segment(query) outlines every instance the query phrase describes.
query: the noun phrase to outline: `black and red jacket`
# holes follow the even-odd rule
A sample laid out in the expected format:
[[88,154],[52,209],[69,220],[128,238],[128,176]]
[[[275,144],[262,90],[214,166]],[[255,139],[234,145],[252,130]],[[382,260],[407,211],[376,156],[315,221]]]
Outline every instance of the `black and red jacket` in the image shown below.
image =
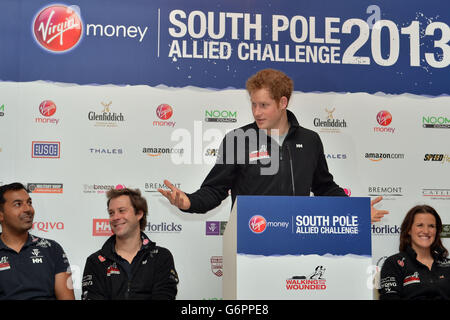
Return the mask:
[[169,250],[162,247],[158,247],[155,243],[149,240],[145,233],[141,232],[142,246],[130,264],[116,253],[114,248],[115,244],[115,235],[111,236],[105,243],[101,249],[88,257],[86,263],[83,276],[82,287],[82,300],[166,300],[175,299],[177,292],[178,276],[176,272],[172,255]]
[[[247,125],[232,131],[225,136],[220,147],[216,163],[202,184],[200,189],[191,194],[187,194],[191,203],[191,207],[183,212],[204,213],[216,207],[231,193],[233,204],[237,195],[281,195],[310,196],[311,191],[315,196],[346,196],[345,191],[335,183],[332,176],[329,172],[321,140],[317,133],[300,126],[294,114],[288,110],[287,115],[290,128],[281,146],[273,139],[265,135],[260,135],[256,122]],[[272,174],[263,174],[261,169],[271,170],[275,167],[274,160],[278,160],[278,170]],[[238,143],[238,135],[245,136],[245,143]],[[274,159],[273,150],[277,151],[277,159]],[[232,145],[228,141],[233,141]]]
[[417,260],[415,251],[409,246],[406,251],[390,256],[383,264],[380,277],[380,300],[395,299],[450,299],[450,260],[442,256],[437,252],[433,252],[434,262],[432,265],[431,270],[426,266]]

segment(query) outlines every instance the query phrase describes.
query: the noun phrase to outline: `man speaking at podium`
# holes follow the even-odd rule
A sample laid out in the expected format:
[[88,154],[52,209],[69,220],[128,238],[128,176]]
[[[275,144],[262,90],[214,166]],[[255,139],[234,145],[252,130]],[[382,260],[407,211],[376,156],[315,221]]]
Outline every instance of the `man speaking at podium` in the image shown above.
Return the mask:
[[[264,69],[249,78],[245,86],[250,96],[254,122],[229,132],[222,141],[216,163],[198,190],[190,194],[183,192],[167,180],[163,181],[169,190],[158,189],[173,205],[186,212],[197,213],[204,213],[217,207],[228,195],[230,189],[233,204],[237,195],[278,195],[309,196],[311,192],[316,196],[346,196],[345,191],[335,183],[328,169],[321,140],[318,134],[300,126],[294,114],[286,109],[293,90],[293,81],[283,72],[272,69]],[[381,201],[382,197],[377,197],[371,203],[371,223],[379,221],[388,211],[375,209],[373,205]]]

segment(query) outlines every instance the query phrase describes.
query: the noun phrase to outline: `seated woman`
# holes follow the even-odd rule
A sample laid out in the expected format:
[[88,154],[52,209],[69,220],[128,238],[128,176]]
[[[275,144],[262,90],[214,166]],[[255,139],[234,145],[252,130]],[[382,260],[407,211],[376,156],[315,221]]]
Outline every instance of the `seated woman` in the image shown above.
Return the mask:
[[380,299],[450,299],[450,260],[447,259],[448,253],[441,241],[440,234],[442,231],[442,222],[438,214],[435,209],[427,205],[419,205],[410,209],[405,218],[401,226],[399,253],[389,257],[385,262],[381,270],[380,291]]

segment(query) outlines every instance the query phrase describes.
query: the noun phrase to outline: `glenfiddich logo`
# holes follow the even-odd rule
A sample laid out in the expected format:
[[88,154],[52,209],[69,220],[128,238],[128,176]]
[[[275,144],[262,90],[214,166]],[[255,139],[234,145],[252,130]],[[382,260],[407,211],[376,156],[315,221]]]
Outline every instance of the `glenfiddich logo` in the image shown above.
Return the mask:
[[346,128],[347,126],[347,122],[343,119],[338,119],[333,116],[334,111],[335,112],[336,108],[332,108],[332,109],[325,108],[326,116],[325,120],[323,120],[319,118],[314,118],[313,123],[315,127],[321,128],[320,131],[323,132],[327,132],[336,133],[340,132],[340,128]]
[[111,112],[111,107],[112,103],[111,101],[107,103],[103,102],[100,103],[103,107],[101,112],[99,113],[93,112],[95,111],[90,111],[88,114],[88,120],[91,121],[96,121],[95,126],[102,127],[116,127],[119,125],[116,123],[125,121],[124,114],[120,113]]

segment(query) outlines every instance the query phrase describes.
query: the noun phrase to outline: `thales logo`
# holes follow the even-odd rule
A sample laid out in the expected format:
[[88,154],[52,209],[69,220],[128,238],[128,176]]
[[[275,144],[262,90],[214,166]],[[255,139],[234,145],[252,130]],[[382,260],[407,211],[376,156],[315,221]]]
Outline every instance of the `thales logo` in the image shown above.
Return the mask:
[[249,224],[250,230],[255,233],[261,233],[265,231],[267,225],[267,221],[266,220],[263,216],[257,215],[250,217]]
[[32,28],[34,37],[37,43],[44,49],[50,52],[57,53],[61,53],[66,52],[74,48],[81,40],[83,32],[83,24],[77,7],[73,6],[69,7],[61,4],[55,4],[42,9],[36,16],[33,22]]

